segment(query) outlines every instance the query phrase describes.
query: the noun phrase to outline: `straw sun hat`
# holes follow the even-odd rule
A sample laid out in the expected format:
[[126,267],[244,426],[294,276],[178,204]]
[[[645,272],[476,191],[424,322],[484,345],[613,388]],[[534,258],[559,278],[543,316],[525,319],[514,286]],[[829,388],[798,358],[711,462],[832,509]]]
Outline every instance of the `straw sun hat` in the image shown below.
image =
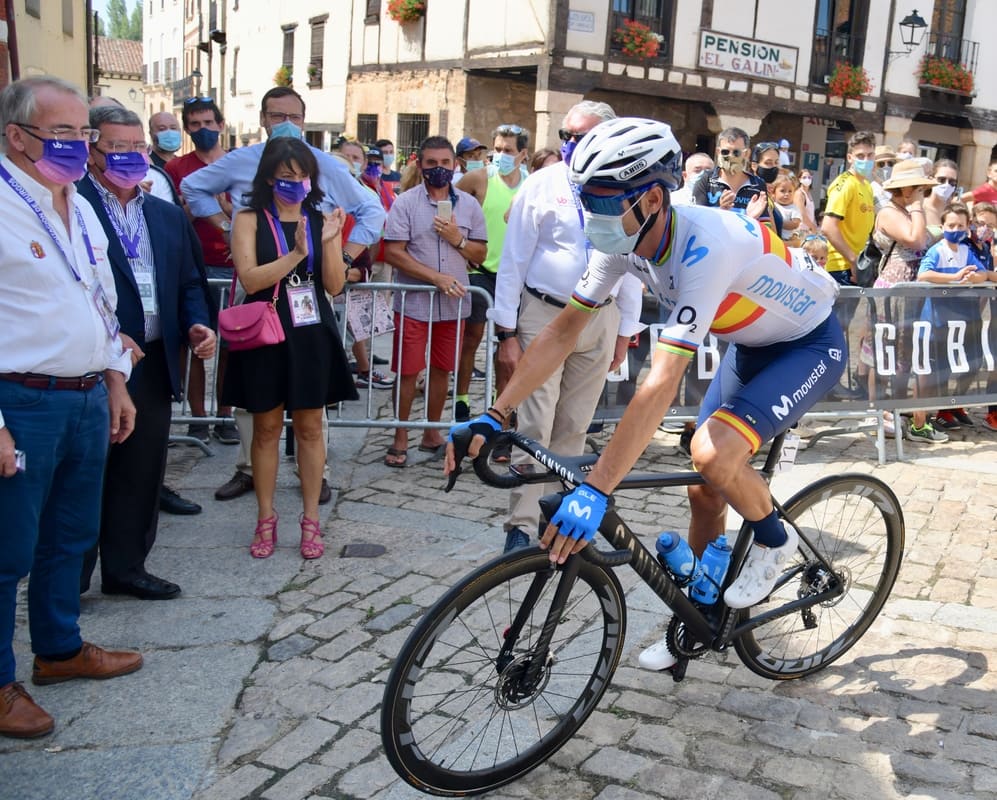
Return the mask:
[[928,165],[920,159],[907,159],[896,163],[893,167],[889,178],[881,185],[884,190],[897,189],[910,186],[934,186],[939,183],[928,174]]

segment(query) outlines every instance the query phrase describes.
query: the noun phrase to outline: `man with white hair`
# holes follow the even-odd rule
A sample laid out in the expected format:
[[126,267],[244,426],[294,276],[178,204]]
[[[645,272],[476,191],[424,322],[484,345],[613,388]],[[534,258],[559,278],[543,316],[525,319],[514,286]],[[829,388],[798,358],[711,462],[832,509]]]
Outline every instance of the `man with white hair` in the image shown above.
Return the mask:
[[[616,116],[609,104],[584,100],[569,110],[559,131],[563,161],[531,174],[521,186],[510,208],[506,235],[496,277],[495,306],[488,312],[496,327],[498,343],[497,364],[501,379],[511,375],[524,349],[540,330],[564,308],[593,251],[583,231],[583,216],[576,188],[568,179],[568,166],[576,143],[597,124]],[[619,303],[592,318],[563,367],[527,398],[518,408],[518,430],[563,454],[581,454],[586,434],[604,385],[607,371],[623,362],[631,336],[640,331],[641,283],[630,275],[617,287]],[[538,501],[544,490],[539,483],[515,488],[510,495],[510,516],[506,523],[506,551],[529,545],[539,523]],[[517,451],[513,462],[524,463],[527,459]]]
[[706,153],[698,152],[689,155],[685,161],[682,174],[683,178],[682,188],[670,194],[672,205],[695,205],[695,199],[693,195],[693,188],[699,179],[714,169],[715,165],[713,159]]

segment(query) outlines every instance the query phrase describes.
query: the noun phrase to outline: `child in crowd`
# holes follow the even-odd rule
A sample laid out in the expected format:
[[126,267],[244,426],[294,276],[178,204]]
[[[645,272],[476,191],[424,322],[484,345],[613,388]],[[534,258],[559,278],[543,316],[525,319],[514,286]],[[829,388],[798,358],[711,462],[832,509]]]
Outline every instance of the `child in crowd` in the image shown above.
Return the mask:
[[[957,395],[966,391],[969,383],[975,378],[981,362],[980,330],[981,316],[978,298],[927,298],[921,318],[932,325],[933,354],[931,375],[936,381],[934,389],[937,396],[949,393],[948,380],[952,373],[948,358],[945,354],[950,322],[963,321],[966,326],[964,342],[969,371],[958,378],[954,390]],[[967,207],[960,203],[952,203],[946,207],[941,216],[942,239],[932,246],[922,259],[917,276],[917,281],[946,285],[960,285],[982,283],[994,278],[995,273],[988,271],[967,243],[970,214]],[[972,426],[973,422],[962,407],[937,412],[935,426],[948,430],[964,425]]]
[[789,173],[781,172],[768,187],[769,195],[782,216],[782,239],[790,246],[796,247],[801,245],[802,239],[800,227],[803,223],[803,218],[800,211],[793,202],[793,197],[796,187],[794,180]]
[[[997,227],[997,207],[988,202],[982,201],[973,204],[971,232],[968,244],[971,250],[990,273],[994,271],[994,252],[996,248],[994,236],[994,232]],[[989,297],[986,302],[990,305],[991,326],[990,331],[992,353],[997,344],[993,339],[997,333],[995,321],[997,317],[997,300]],[[990,405],[983,423],[985,427],[997,432],[997,405]],[[989,373],[987,384],[987,394],[997,393],[997,373]]]
[[818,234],[805,237],[802,244],[802,249],[807,252],[820,267],[825,267],[828,259],[828,243],[826,237]]

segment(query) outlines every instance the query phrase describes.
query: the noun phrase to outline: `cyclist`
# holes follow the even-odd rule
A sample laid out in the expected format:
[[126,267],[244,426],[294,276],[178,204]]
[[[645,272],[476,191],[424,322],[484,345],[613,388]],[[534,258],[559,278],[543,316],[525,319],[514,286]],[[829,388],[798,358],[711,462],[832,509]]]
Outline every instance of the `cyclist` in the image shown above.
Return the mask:
[[[767,485],[748,462],[764,441],[795,424],[838,380],[844,369],[845,340],[832,308],[839,288],[802,250],[791,250],[765,225],[749,217],[711,208],[670,206],[669,192],[680,187],[681,149],[668,124],[646,119],[620,118],[599,124],[579,142],[571,159],[570,180],[579,185],[585,231],[596,250],[567,307],[539,333],[523,355],[512,378],[487,414],[452,429],[443,470],[449,474],[457,465],[452,433],[466,427],[474,433],[468,454],[476,455],[485,439],[493,438],[520,402],[559,367],[591,314],[598,311],[623,273],[634,272],[669,312],[649,372],[586,481],[566,496],[540,541],[552,561],[560,563],[586,546],[597,531],[614,488],[639,459],[675,397],[683,374],[709,331],[731,343],[704,398],[691,447],[692,461],[707,483],[689,489],[691,512],[689,541],[697,555],[724,530],[727,502],[753,527],[754,540],[740,574],[725,591],[724,600],[731,608],[748,608],[769,595],[784,562],[797,550],[798,536],[778,521]],[[663,640],[640,654],[640,666],[659,671],[676,663]]]

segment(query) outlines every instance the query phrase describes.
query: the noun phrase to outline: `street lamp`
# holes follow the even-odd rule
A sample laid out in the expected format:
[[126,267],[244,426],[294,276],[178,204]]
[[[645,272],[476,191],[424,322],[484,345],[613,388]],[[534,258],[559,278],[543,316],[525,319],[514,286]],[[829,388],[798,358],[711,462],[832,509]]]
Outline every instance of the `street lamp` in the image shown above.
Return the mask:
[[193,92],[193,96],[200,96],[200,82],[202,77],[202,73],[198,68],[194,68],[190,74],[190,77],[194,80],[195,84]]
[[901,51],[889,51],[888,55],[890,60],[903,55],[909,55],[916,47],[920,46],[927,28],[927,23],[918,13],[915,9],[898,23],[901,34],[901,41],[905,49]]

